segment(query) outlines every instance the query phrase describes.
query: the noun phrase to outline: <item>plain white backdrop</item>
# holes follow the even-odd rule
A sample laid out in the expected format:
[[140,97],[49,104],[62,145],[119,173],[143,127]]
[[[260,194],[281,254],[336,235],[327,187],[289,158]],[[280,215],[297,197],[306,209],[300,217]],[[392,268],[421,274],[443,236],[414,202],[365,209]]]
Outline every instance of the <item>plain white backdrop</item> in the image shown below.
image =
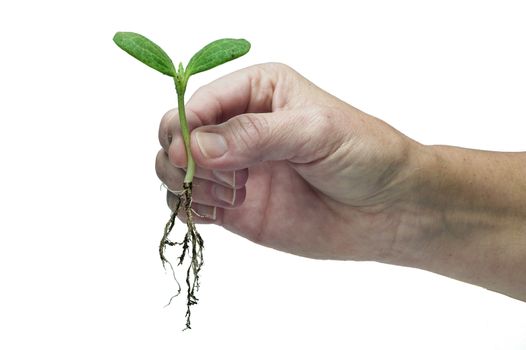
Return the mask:
[[200,226],[206,245],[199,305],[193,309],[193,331],[180,332],[184,325],[184,297],[163,308],[176,285],[162,269],[156,248],[169,212],[154,169],[158,124],[164,112],[175,106],[175,94],[170,79],[140,64],[117,48],[111,40],[115,31],[139,31],[157,42],[177,61],[186,61],[204,44],[221,37],[244,37],[253,43],[249,55],[191,79],[188,94],[219,76],[249,65],[270,61],[285,62],[324,89],[367,112],[381,118],[419,142],[504,151],[526,151],[525,125],[526,115],[526,12],[521,1],[257,1],[22,1],[0,3],[0,208],[0,349],[474,349],[526,349],[526,303],[424,271],[372,263],[318,261],[297,257],[258,246],[215,226]]

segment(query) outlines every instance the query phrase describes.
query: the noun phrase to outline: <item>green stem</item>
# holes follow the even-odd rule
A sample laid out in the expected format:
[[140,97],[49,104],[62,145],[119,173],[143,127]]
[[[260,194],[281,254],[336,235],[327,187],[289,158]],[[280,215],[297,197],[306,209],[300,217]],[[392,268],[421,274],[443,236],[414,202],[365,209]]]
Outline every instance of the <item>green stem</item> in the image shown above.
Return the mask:
[[186,152],[187,160],[187,167],[186,174],[184,179],[184,183],[192,183],[193,178],[195,171],[195,163],[191,153],[190,144],[190,133],[186,116],[185,109],[184,92],[185,94],[187,80],[184,78],[183,74],[179,74],[174,78],[175,82],[178,99],[178,107],[180,126]]

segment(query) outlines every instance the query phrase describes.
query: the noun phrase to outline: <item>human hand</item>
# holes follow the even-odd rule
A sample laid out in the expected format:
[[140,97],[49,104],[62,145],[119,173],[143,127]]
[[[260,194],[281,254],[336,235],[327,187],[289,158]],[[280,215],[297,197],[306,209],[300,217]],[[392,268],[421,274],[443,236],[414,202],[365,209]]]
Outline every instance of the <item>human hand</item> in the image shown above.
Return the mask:
[[[321,90],[289,67],[281,64],[262,64],[244,69],[219,79],[199,89],[186,106],[191,135],[191,149],[198,167],[193,183],[194,210],[202,216],[196,220],[203,223],[214,223],[260,244],[298,255],[315,258],[368,260],[389,260],[400,238],[411,239],[400,232],[404,212],[413,193],[411,177],[413,173],[412,153],[419,145],[381,121],[362,112]],[[173,191],[183,180],[186,160],[176,109],[165,114],[160,126],[159,137],[163,149],[157,154],[156,167],[159,178]],[[168,204],[173,208],[175,196],[168,191]]]

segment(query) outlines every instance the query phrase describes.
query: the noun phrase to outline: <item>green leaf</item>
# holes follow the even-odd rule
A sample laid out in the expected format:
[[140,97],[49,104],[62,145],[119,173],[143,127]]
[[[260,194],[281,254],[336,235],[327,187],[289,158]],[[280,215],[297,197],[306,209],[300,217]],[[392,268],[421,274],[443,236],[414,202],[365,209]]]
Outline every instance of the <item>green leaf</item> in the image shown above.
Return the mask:
[[166,75],[174,77],[176,74],[176,70],[170,57],[156,44],[147,38],[139,34],[131,32],[117,32],[114,37],[113,40],[118,46],[129,54],[150,67]]
[[230,39],[220,39],[212,42],[204,47],[193,56],[189,62],[186,69],[186,77],[205,71],[232,60],[242,56],[250,50],[250,43],[244,39]]

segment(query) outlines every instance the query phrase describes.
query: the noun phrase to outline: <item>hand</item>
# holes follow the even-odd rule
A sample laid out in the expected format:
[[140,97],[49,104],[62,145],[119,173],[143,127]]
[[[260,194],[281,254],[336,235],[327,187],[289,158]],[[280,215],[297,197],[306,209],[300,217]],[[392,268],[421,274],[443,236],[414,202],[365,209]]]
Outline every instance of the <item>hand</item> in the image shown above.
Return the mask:
[[[190,127],[192,153],[198,166],[194,180],[194,209],[204,217],[201,222],[218,224],[257,243],[302,256],[324,259],[372,260],[421,268],[491,289],[526,301],[526,189],[524,185],[526,153],[499,153],[440,146],[422,146],[381,121],[358,110],[321,90],[287,66],[276,64],[266,64],[247,68],[222,78],[198,90],[187,104],[187,115]],[[157,156],[156,168],[159,177],[171,190],[177,190],[183,181],[186,158],[176,111],[169,111],[163,119],[160,128],[160,141],[163,148]],[[168,205],[173,208],[175,195],[168,193]]]
[[[381,121],[364,113],[321,90],[289,67],[279,64],[264,64],[238,71],[199,89],[187,104],[187,117],[191,130],[191,148],[198,168],[193,183],[193,207],[202,217],[197,221],[217,224],[260,244],[302,256],[326,259],[389,260],[394,252],[401,254],[396,244],[400,240],[411,239],[405,230],[401,232],[404,214],[413,195],[414,154],[419,145]],[[159,136],[163,148],[157,156],[156,167],[159,178],[172,190],[179,190],[182,183],[186,158],[176,110],[171,110],[162,119]],[[168,192],[168,204],[173,207],[174,195]]]

